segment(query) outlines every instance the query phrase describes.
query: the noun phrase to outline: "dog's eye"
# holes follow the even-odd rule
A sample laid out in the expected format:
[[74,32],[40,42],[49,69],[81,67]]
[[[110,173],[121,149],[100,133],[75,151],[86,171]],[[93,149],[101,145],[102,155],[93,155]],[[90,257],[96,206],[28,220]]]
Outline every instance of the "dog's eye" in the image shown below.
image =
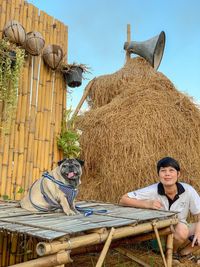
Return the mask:
[[63,167],[65,167],[69,166],[69,163],[65,163],[67,164],[63,164]]

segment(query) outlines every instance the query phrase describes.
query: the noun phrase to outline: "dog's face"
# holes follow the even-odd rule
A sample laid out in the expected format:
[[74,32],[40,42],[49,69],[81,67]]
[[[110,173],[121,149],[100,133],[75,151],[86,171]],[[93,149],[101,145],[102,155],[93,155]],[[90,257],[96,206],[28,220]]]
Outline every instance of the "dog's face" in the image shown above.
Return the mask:
[[60,173],[63,178],[72,186],[75,188],[79,185],[81,184],[81,182],[80,178],[82,174],[82,167],[80,166],[83,166],[83,161],[76,159],[64,159],[58,163],[58,165],[60,169]]

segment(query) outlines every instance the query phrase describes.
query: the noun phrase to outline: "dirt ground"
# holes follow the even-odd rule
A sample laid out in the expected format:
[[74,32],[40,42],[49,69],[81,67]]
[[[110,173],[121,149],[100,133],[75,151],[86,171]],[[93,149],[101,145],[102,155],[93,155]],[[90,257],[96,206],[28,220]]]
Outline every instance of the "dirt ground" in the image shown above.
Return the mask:
[[[126,256],[124,256],[117,252],[117,251],[113,249],[108,252],[102,267],[137,267],[144,266],[137,263]],[[163,267],[164,265],[161,256],[158,252],[153,252],[152,250],[141,248],[132,248],[128,247],[128,248],[132,253],[134,256],[146,263],[150,266],[153,267]],[[72,256],[73,261],[74,262],[65,266],[67,267],[75,267],[79,266],[84,267],[95,267],[99,257],[100,253],[89,253],[86,255]],[[187,260],[184,261],[184,262],[177,264],[174,263],[173,266],[188,267],[196,267],[197,263]],[[200,251],[199,254],[200,256]]]

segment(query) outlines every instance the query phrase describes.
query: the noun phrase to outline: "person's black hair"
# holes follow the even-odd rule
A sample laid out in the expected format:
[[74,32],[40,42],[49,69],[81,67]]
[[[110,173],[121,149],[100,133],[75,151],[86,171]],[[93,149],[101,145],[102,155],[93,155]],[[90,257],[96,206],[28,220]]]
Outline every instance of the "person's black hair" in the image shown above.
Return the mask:
[[160,159],[157,164],[157,172],[159,175],[160,168],[163,167],[172,167],[178,171],[180,171],[180,166],[177,160],[174,159],[170,157],[165,157],[161,159]]

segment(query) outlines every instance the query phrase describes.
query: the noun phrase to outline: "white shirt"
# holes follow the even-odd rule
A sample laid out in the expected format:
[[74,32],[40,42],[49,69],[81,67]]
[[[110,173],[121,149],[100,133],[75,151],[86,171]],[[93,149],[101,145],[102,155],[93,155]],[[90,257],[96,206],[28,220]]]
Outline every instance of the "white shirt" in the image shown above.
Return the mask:
[[163,207],[162,209],[164,210],[168,210],[176,212],[178,212],[178,217],[180,221],[185,222],[188,216],[189,211],[193,215],[195,215],[200,213],[200,199],[199,195],[195,189],[191,186],[189,184],[183,183],[177,183],[178,194],[175,196],[174,200],[171,200],[171,207],[167,197],[165,194],[163,185],[160,183],[156,183],[149,186],[128,193],[128,197],[143,200],[158,200],[162,203]]

